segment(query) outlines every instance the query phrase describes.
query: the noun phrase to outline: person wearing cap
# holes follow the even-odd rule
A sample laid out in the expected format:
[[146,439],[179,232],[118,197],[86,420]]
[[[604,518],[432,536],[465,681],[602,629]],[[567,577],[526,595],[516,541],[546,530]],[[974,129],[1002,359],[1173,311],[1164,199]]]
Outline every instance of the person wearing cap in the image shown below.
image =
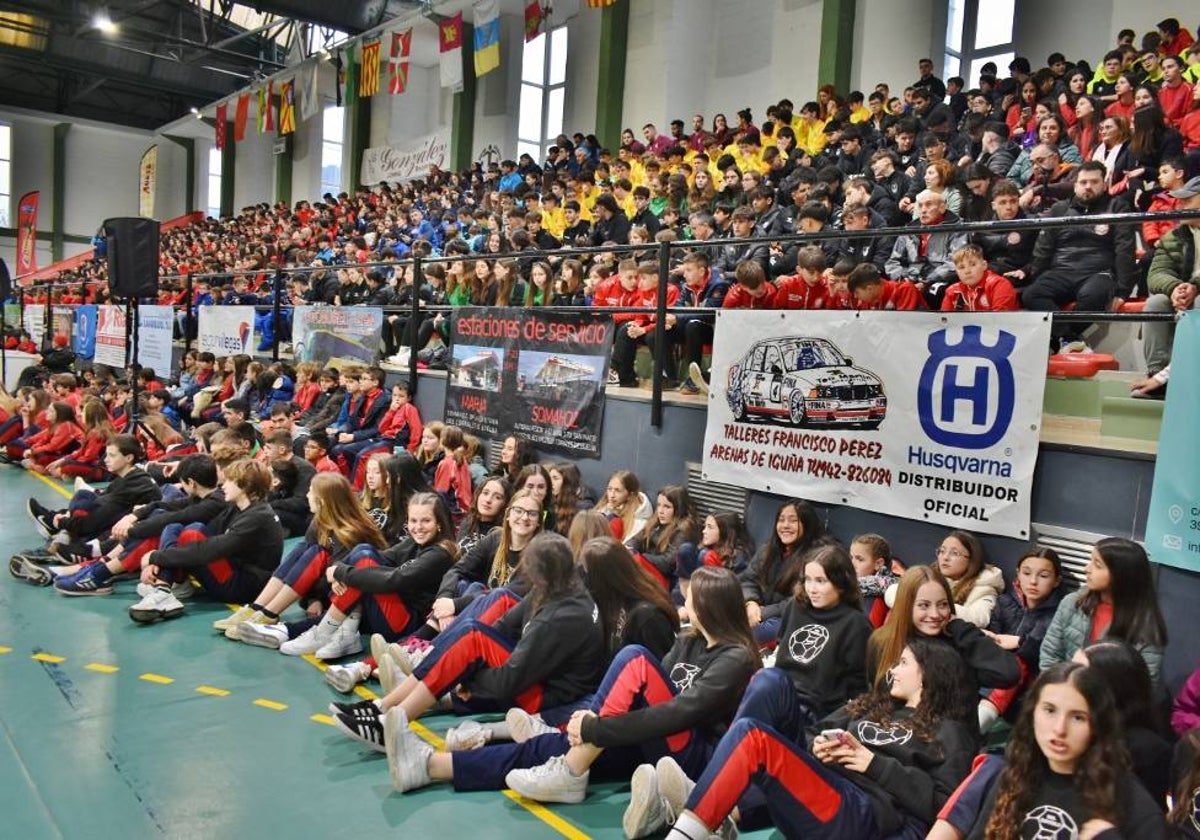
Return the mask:
[[922,58],[918,63],[919,79],[910,86],[914,89],[924,89],[928,91],[932,101],[940,103],[944,100],[946,93],[946,87],[943,81],[934,75],[934,65],[932,60],[928,58]]
[[593,208],[595,219],[591,234],[592,246],[600,246],[608,242],[620,244],[628,244],[630,225],[628,218],[611,193],[603,193],[596,198]]
[[[1173,230],[1167,233],[1159,242],[1150,266],[1147,282],[1151,295],[1145,305],[1144,312],[1173,312],[1180,314],[1194,308],[1200,286],[1200,219],[1185,219]],[[1153,321],[1142,325],[1147,378],[1132,384],[1132,396],[1162,398],[1168,381],[1175,322]],[[1200,177],[1194,177],[1178,189],[1170,191],[1169,195],[1178,201],[1177,210],[1200,210]]]

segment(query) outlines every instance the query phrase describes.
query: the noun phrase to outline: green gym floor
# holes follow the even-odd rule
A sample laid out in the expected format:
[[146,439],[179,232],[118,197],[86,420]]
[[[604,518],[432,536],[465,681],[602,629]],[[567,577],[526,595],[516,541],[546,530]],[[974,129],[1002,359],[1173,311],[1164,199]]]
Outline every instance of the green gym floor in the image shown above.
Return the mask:
[[[183,618],[145,628],[131,623],[125,609],[137,599],[132,580],[118,584],[116,593],[106,597],[66,597],[4,575],[0,587],[0,805],[6,838],[96,838],[282,836],[327,838],[393,836],[454,838],[620,838],[621,818],[628,795],[628,784],[594,784],[584,805],[541,807],[501,792],[456,794],[445,784],[404,795],[392,792],[384,756],[359,747],[332,728],[326,715],[329,701],[342,698],[324,683],[317,663],[229,641],[212,631],[209,624],[228,609],[224,605],[191,601]],[[30,495],[53,507],[65,506],[66,489],[7,465],[0,467],[0,550],[3,559],[40,541],[24,509]],[[445,716],[422,719],[431,740],[444,733],[455,719]]]

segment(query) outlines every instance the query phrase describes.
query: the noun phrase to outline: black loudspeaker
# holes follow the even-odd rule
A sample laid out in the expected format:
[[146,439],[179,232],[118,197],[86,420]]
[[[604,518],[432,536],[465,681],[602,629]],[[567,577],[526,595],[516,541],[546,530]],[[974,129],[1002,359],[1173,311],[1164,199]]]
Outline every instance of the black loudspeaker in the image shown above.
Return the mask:
[[137,217],[109,218],[102,223],[107,243],[107,261],[110,293],[115,297],[140,298],[156,297],[158,292],[160,237],[160,224],[157,220]]
[[10,272],[4,260],[0,258],[0,302],[6,300],[11,296],[12,290]]

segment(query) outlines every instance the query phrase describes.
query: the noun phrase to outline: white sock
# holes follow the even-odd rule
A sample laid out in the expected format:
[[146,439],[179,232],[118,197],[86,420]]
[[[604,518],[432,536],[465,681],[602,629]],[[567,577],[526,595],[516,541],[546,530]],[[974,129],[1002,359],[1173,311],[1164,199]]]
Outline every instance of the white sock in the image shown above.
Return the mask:
[[338,628],[342,624],[342,620],[335,620],[330,613],[326,613],[321,623],[324,626],[332,630]]
[[713,831],[707,826],[692,812],[685,810],[680,814],[670,832],[667,836],[669,840],[705,840]]

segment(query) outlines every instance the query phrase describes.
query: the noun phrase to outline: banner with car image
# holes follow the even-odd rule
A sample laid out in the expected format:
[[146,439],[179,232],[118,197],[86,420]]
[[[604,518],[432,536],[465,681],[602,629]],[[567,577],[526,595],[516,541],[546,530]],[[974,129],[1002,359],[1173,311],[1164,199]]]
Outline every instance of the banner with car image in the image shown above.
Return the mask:
[[384,318],[382,309],[378,307],[356,306],[297,306],[293,311],[293,342],[296,361],[316,361],[339,368],[349,365],[372,365],[378,355],[382,326]]
[[462,307],[454,311],[451,322],[451,354],[443,420],[485,438],[500,439],[510,435],[521,437],[542,451],[555,451],[574,456],[599,457],[604,405],[604,391],[613,336],[612,320],[604,315],[556,313],[552,310]]
[[1042,313],[789,312],[785,311],[721,311],[717,317],[703,465],[704,478],[770,493],[857,508],[975,531],[1028,539],[1030,532],[1030,497],[1039,441],[1050,323]]

